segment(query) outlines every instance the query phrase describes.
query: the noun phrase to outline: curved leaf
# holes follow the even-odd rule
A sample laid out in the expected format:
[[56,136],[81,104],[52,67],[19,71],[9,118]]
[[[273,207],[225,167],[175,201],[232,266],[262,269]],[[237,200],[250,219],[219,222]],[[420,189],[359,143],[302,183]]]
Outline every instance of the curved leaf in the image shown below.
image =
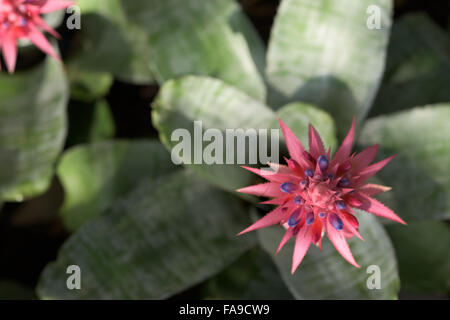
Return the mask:
[[[303,0],[283,0],[279,8],[271,34],[268,51],[266,74],[273,91],[269,99],[270,103],[277,106],[293,101],[302,101],[312,103],[330,112],[336,121],[340,135],[347,131],[355,114],[360,122],[366,115],[371,105],[380,82],[384,66],[385,53],[390,30],[392,5],[391,0],[359,0],[335,1],[319,0],[315,1]],[[366,25],[366,21],[371,18],[367,11],[371,5],[379,9],[381,29],[369,29]]]
[[53,59],[49,58],[41,65],[30,71],[22,73],[18,72],[12,76],[0,74],[0,162],[3,168],[0,172],[0,198],[7,201],[21,201],[26,198],[37,196],[48,188],[53,172],[54,163],[63,146],[66,133],[66,109],[68,98],[68,85],[61,64]]
[[138,1],[122,0],[128,20],[146,31],[146,40],[149,45],[149,49],[147,57],[148,64],[159,83],[181,76],[191,74],[212,76],[220,79],[239,88],[253,97],[261,101],[265,100],[265,86],[257,67],[263,65],[264,47],[255,30],[234,0],[168,0],[162,1],[156,0]]
[[65,225],[69,230],[74,231],[85,223],[99,216],[114,200],[132,190],[144,178],[153,179],[173,171],[175,167],[172,163],[169,155],[162,145],[156,141],[146,141],[107,141],[74,147],[65,152],[58,166],[57,173],[65,191],[65,197],[61,213]]
[[385,75],[370,115],[377,115],[396,111],[421,105],[450,101],[450,37],[424,13],[413,13],[400,18],[393,26],[388,53]]
[[148,43],[145,39],[146,35],[144,31],[132,24],[130,22],[125,15],[122,0],[77,0],[77,5],[80,9],[81,13],[81,29],[78,35],[79,36],[78,45],[75,55],[69,58],[68,63],[68,68],[77,72],[83,71],[92,72],[104,72],[111,73],[115,76],[123,80],[134,83],[141,84],[154,83],[154,78],[152,72],[148,66]]
[[[227,164],[226,156],[231,153],[235,154],[234,163],[237,163],[236,154],[237,142],[234,143],[234,148],[225,144],[230,141],[226,134],[226,129],[255,129],[257,138],[267,140],[268,151],[271,142],[258,132],[259,129],[266,129],[268,137],[271,129],[279,129],[277,115],[271,109],[246,95],[237,89],[226,84],[219,80],[205,77],[189,76],[166,82],[161,89],[153,105],[152,119],[154,126],[158,129],[161,140],[170,151],[185,140],[172,139],[172,134],[177,130],[182,130],[186,129],[189,133],[189,143],[192,147],[191,154],[182,154],[180,160],[213,184],[225,190],[233,192],[237,189],[250,184],[256,176],[246,171],[236,164]],[[334,126],[332,119],[323,111],[315,109],[311,106],[293,104],[279,110],[278,115],[292,124],[294,132],[301,138],[307,138],[307,126],[303,131],[303,124],[312,123],[318,125],[319,131],[325,135],[326,141],[334,145],[336,140],[333,136]],[[202,142],[203,132],[200,137],[194,133],[194,121],[201,121],[203,131],[210,129],[216,129],[220,130],[224,146],[222,164],[217,163],[209,164],[194,164],[194,149],[197,144],[203,147],[203,154],[207,151],[206,147],[212,142]],[[248,155],[250,140],[246,140],[246,164],[250,163]],[[265,166],[260,157],[257,162],[261,166]],[[201,141],[196,144],[196,139]],[[272,155],[269,151],[267,155]]]
[[[237,142],[233,143],[235,148],[225,144],[232,140],[227,140],[226,129],[255,129],[257,138],[267,141],[268,151],[270,147],[270,140],[259,133],[258,129],[266,129],[269,137],[271,129],[279,129],[276,115],[271,109],[246,95],[237,89],[226,84],[219,80],[205,77],[189,76],[166,82],[161,89],[153,105],[152,119],[154,126],[158,129],[161,140],[170,151],[181,142],[177,140],[172,141],[172,133],[178,129],[187,129],[190,136],[191,154],[181,154],[181,161],[215,185],[225,190],[233,192],[237,189],[250,184],[255,177],[237,164],[226,164],[226,156],[234,151],[234,163],[237,163],[236,154]],[[334,130],[332,119],[323,111],[315,110],[312,106],[292,105],[280,110],[279,116],[288,121],[296,120],[295,126],[292,122],[294,132],[301,138],[307,136],[307,128],[301,125],[310,121],[318,126],[329,142],[333,141],[332,134]],[[194,121],[201,121],[203,131],[210,129],[216,129],[220,130],[224,145],[222,164],[194,164],[194,148],[196,144],[195,140],[200,139],[199,145],[203,146],[203,152],[207,151],[206,147],[212,142],[201,142],[202,138],[195,135],[194,130]],[[248,154],[250,141],[246,139],[246,164],[250,163]],[[258,165],[265,166],[265,162],[258,158]]]
[[[235,234],[248,223],[245,212],[236,198],[219,191],[200,181],[192,174],[185,171],[181,171],[153,180],[147,180],[126,197],[116,203],[97,220],[84,226],[64,244],[59,253],[57,261],[48,265],[41,276],[37,290],[39,297],[47,299],[160,299],[169,297],[206,279],[226,267],[254,243],[254,238],[249,237],[237,240]],[[67,276],[66,269],[69,265],[79,265],[82,275],[81,290],[67,290],[66,283]]]
[[[188,129],[192,140],[188,142],[194,147],[196,136],[194,132],[194,121],[202,121],[202,126],[204,131],[210,128],[221,130],[225,144],[225,129],[269,129],[275,117],[274,113],[267,107],[237,89],[226,84],[219,80],[205,77],[188,76],[183,78],[166,82],[161,89],[153,105],[152,119],[154,126],[158,129],[161,140],[170,151],[175,146],[180,142],[171,140],[173,130],[182,129]],[[249,184],[253,176],[235,164],[225,164],[225,151],[223,164],[194,164],[194,151],[189,154],[182,154],[183,163],[192,163],[188,165],[212,183],[228,191],[232,191]],[[202,137],[197,137],[201,141]]]
[[445,219],[450,217],[450,178],[449,174],[450,162],[450,104],[442,104],[441,105],[427,106],[410,110],[373,118],[365,123],[359,141],[363,145],[380,144],[380,149],[379,159],[384,158],[388,155],[398,154],[397,158],[376,175],[383,185],[391,186],[393,190],[378,196],[382,201],[394,210],[406,221],[417,219]]
[[[295,273],[291,274],[292,255],[294,244],[293,239],[275,256],[278,245],[283,236],[283,227],[272,227],[259,230],[258,234],[263,247],[273,258],[288,288],[297,299],[396,299],[399,286],[399,281],[395,254],[389,238],[381,224],[371,215],[362,212],[357,215],[360,225],[360,232],[366,241],[359,240],[355,237],[349,240],[349,245],[357,262],[362,268],[356,268],[343,259],[327,238],[322,240],[322,252],[315,246],[311,247]],[[369,289],[367,283],[374,272],[367,268],[373,265],[378,266],[380,271],[380,289]]]

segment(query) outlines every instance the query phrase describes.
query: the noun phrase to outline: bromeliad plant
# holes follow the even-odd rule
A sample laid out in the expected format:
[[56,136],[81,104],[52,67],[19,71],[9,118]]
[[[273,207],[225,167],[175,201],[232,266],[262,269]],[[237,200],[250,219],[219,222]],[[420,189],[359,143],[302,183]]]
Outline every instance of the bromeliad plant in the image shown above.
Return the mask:
[[365,182],[391,161],[393,156],[371,165],[370,164],[375,158],[378,146],[374,144],[358,154],[351,154],[354,139],[355,121],[353,121],[351,129],[332,159],[330,149],[326,152],[320,136],[313,126],[309,125],[309,151],[307,151],[298,139],[281,119],[278,120],[282,129],[291,158],[286,160],[287,166],[279,164],[269,164],[274,171],[244,167],[248,170],[268,180],[269,182],[240,189],[237,191],[249,194],[274,198],[262,203],[277,205],[275,209],[240,233],[241,234],[276,224],[282,224],[287,230],[278,248],[277,253],[292,237],[296,237],[292,266],[292,274],[296,270],[312,243],[322,248],[322,238],[325,233],[342,256],[350,263],[356,267],[360,267],[356,262],[345,239],[355,236],[363,240],[362,236],[358,233],[359,224],[352,207],[357,208],[388,219],[405,224],[393,211],[371,197],[391,189],[387,187]]
[[[267,49],[236,0],[78,0],[83,28],[73,36],[63,65],[52,58],[14,75],[0,74],[0,158],[3,169],[0,173],[0,202],[32,200],[48,191],[55,172],[64,190],[64,201],[58,213],[66,229],[73,234],[60,249],[58,257],[43,270],[36,292],[41,299],[163,299],[195,287],[199,298],[397,299],[401,282],[403,293],[448,292],[450,234],[443,220],[450,218],[449,129],[450,115],[448,69],[450,37],[424,16],[412,15],[396,20],[391,34],[393,0],[347,0],[345,9],[341,1],[315,0],[282,0],[276,14]],[[183,158],[184,166],[174,166],[169,152],[178,142],[171,138],[175,130],[182,128],[192,132],[194,120],[202,120],[203,129],[283,129],[288,164],[270,164],[279,173],[271,175],[246,163],[247,168],[270,181],[256,188],[261,179],[237,165],[188,164],[191,159]],[[105,98],[114,79],[141,85],[160,85],[159,93],[153,101],[151,120],[156,133],[151,139],[114,139],[114,123]],[[2,48],[9,70],[14,70],[15,40],[28,30],[36,41],[36,28],[45,31],[38,14],[43,12],[42,1],[0,1],[10,12],[14,3],[33,9],[28,21],[10,20],[3,5]],[[81,267],[82,290],[67,290],[67,269],[71,264]],[[378,7],[381,29],[366,29],[367,7]],[[374,290],[368,285],[371,267],[379,267],[382,288]],[[236,192],[240,190],[274,198],[260,206],[253,196]],[[257,231],[236,237],[237,233],[249,225]],[[373,214],[401,223],[406,219],[408,227],[398,226]],[[122,107],[134,110],[130,96]],[[72,115],[66,123],[69,95]],[[273,204],[278,206],[271,214],[263,216]],[[398,156],[386,166],[394,153]]]

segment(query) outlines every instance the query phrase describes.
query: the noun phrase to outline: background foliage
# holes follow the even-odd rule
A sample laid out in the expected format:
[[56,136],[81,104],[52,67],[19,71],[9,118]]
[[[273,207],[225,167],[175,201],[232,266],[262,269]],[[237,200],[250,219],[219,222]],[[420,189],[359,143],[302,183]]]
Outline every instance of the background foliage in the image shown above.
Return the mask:
[[[19,52],[18,69],[14,75],[0,74],[0,299],[156,299],[171,298],[232,299],[352,299],[449,298],[450,288],[450,32],[450,4],[446,1],[336,0],[184,0],[80,0],[82,30],[67,30],[63,22],[58,30],[63,36],[59,44],[63,65],[25,46]],[[170,156],[172,130],[179,128],[193,129],[193,120],[202,120],[204,128],[278,128],[276,117],[281,117],[306,146],[307,125],[312,122],[333,152],[354,115],[358,118],[357,150],[374,143],[380,144],[380,158],[397,152],[398,157],[377,176],[378,181],[394,189],[380,198],[408,222],[408,226],[393,225],[360,211],[358,215],[365,243],[353,238],[349,245],[362,268],[358,270],[342,259],[326,238],[322,252],[313,246],[295,275],[289,274],[292,245],[273,255],[283,231],[275,227],[237,238],[236,234],[270,207],[255,204],[255,198],[241,198],[234,190],[258,180],[235,165],[173,165]],[[66,290],[67,265],[78,264],[82,270],[82,290]],[[368,265],[378,264],[382,271],[381,290],[371,290],[366,287]],[[381,30],[371,30],[366,27],[368,5],[377,5],[381,10]]]

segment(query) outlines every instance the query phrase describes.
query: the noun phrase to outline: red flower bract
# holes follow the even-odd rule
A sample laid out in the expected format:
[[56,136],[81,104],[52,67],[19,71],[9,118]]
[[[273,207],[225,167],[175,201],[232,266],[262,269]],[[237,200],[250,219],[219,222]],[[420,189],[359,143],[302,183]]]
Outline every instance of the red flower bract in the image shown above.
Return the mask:
[[275,164],[270,163],[271,171],[247,167],[243,167],[261,176],[270,182],[247,187],[237,190],[244,193],[273,198],[262,203],[278,205],[275,209],[239,234],[281,223],[287,230],[280,244],[277,253],[291,237],[296,237],[293,257],[292,274],[296,270],[312,243],[321,247],[322,236],[326,233],[338,252],[352,265],[359,267],[354,258],[347,243],[346,238],[356,237],[363,239],[358,231],[359,223],[352,208],[357,208],[388,219],[405,224],[394,212],[372,197],[377,194],[390,190],[389,187],[364,182],[390,162],[394,156],[373,164],[369,164],[374,160],[378,147],[374,145],[369,147],[358,154],[351,154],[354,137],[355,119],[349,132],[332,159],[330,159],[330,149],[326,152],[319,134],[310,124],[309,129],[309,151],[305,150],[301,143],[288,127],[279,119],[280,124],[291,158],[286,160],[287,165]]
[[59,60],[58,54],[54,50],[49,42],[41,32],[40,29],[48,32],[58,38],[59,36],[41,17],[40,15],[67,8],[74,3],[70,1],[56,0],[0,0],[0,46],[7,68],[10,73],[14,72],[17,56],[17,39],[26,38],[32,42],[40,49],[47,54]]

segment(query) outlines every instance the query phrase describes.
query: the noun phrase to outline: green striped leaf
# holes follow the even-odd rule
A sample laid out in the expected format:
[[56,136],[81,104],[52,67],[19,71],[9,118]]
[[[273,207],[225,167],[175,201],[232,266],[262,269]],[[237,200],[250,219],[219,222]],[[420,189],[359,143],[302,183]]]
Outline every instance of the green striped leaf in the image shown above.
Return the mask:
[[[202,182],[194,175],[184,170],[153,180],[147,180],[125,197],[117,202],[99,218],[83,227],[63,245],[56,261],[48,265],[42,274],[37,289],[39,297],[45,299],[161,299],[169,297],[205,280],[228,266],[251,246],[255,244],[255,239],[249,236],[237,239],[235,234],[249,223],[246,213],[237,199]],[[81,290],[68,290],[66,286],[67,275],[66,270],[69,265],[78,265],[81,270]]]
[[147,54],[147,62],[157,81],[161,84],[170,79],[186,75],[204,75],[218,78],[242,90],[258,100],[263,101],[265,97],[265,86],[259,71],[264,63],[264,47],[257,33],[235,0],[167,0],[163,1],[155,0],[135,1],[122,1],[128,20],[146,32],[146,42],[150,45]]
[[159,142],[150,140],[134,141],[119,141],[113,140],[78,146],[68,150],[63,155],[57,169],[58,175],[65,192],[64,202],[61,211],[63,222],[68,230],[74,231],[87,222],[97,217],[117,199],[136,187],[142,179],[155,179],[168,173],[175,169],[166,150]]
[[[355,114],[359,123],[363,120],[370,108],[379,85],[384,67],[385,53],[390,31],[392,5],[391,0],[352,0],[338,1],[318,0],[314,1],[304,0],[283,0],[279,8],[271,34],[268,51],[266,74],[272,89],[269,99],[271,105],[278,106],[294,101],[301,101],[311,103],[330,112],[336,121],[341,136],[346,132]],[[372,18],[367,12],[369,5],[380,11],[380,29],[369,29],[366,22]]]
[[68,86],[61,64],[53,59],[48,59],[42,64],[28,72],[18,72],[13,75],[0,74],[0,162],[3,168],[0,172],[0,198],[6,201],[19,201],[36,196],[45,191],[48,187],[53,174],[54,163],[63,146],[66,134],[66,109],[68,98]]

